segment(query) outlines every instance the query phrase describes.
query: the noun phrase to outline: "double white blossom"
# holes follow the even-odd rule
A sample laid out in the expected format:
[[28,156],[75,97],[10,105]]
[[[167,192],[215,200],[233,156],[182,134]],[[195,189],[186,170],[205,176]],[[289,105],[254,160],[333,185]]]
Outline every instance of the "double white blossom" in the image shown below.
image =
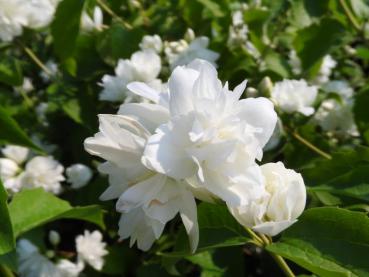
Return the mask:
[[192,250],[196,249],[198,241],[198,232],[196,206],[194,198],[183,182],[178,182],[165,176],[149,170],[140,162],[147,140],[155,128],[168,120],[168,112],[166,108],[159,105],[146,103],[132,103],[122,105],[118,115],[100,115],[100,132],[85,141],[85,148],[91,154],[99,156],[108,161],[99,166],[99,171],[109,175],[110,186],[101,196],[102,200],[118,198],[117,208],[122,214],[119,226],[119,234],[123,239],[131,237],[130,242],[132,246],[136,241],[139,248],[143,250],[148,250],[156,239],[160,237],[167,222],[173,218],[179,212],[191,240]]
[[51,21],[55,12],[58,1],[44,0],[0,0],[0,39],[4,41],[11,41],[15,37],[21,35],[24,27],[35,29],[41,28],[47,26]]
[[101,92],[99,98],[106,101],[120,102],[125,99],[126,102],[130,102],[134,100],[133,96],[126,87],[129,82],[136,81],[141,81],[158,90],[161,90],[161,80],[157,78],[161,69],[161,61],[159,55],[152,50],[136,51],[131,57],[131,59],[119,60],[116,68],[115,69],[115,76],[108,75],[104,75],[102,79],[102,85],[104,89]]
[[41,187],[46,191],[51,192],[55,194],[59,194],[62,189],[61,182],[65,180],[63,175],[64,167],[60,163],[50,156],[46,157],[42,156],[36,156],[26,163],[24,172],[21,173],[21,184],[22,188],[36,188]]
[[314,116],[314,120],[320,125],[323,130],[332,134],[337,135],[340,137],[355,136],[359,135],[352,111],[353,103],[352,94],[353,96],[353,90],[346,81],[338,80],[327,82],[322,88],[323,90],[329,93],[334,93],[338,95],[340,99],[332,98],[324,100],[321,104],[319,108]]
[[83,164],[74,164],[66,169],[67,181],[67,182],[71,183],[71,187],[74,189],[77,189],[82,187],[86,185],[91,179],[93,174],[91,169],[87,166]]
[[[217,76],[216,69],[208,62],[201,60],[196,60],[187,66],[177,67],[173,72],[168,83],[169,92],[167,105],[169,109],[170,119],[167,123],[161,125],[148,140],[142,160],[143,164],[148,168],[178,180],[189,178],[199,186],[229,203],[236,205],[240,204],[241,197],[234,191],[237,186],[249,191],[251,200],[253,194],[258,195],[258,185],[244,185],[249,182],[253,183],[252,171],[245,170],[249,166],[254,166],[256,159],[262,159],[262,149],[272,135],[277,119],[272,103],[267,98],[254,98],[238,100],[247,85],[245,81],[232,91],[228,90],[228,84],[222,85]],[[127,86],[133,91],[141,95],[149,90],[143,83],[134,83]]]
[[309,86],[305,80],[284,80],[280,82],[277,82],[271,92],[271,98],[282,111],[289,113],[298,112],[306,116],[313,114],[315,110],[313,106],[317,95],[318,89],[316,86]]
[[[297,221],[297,217],[303,212],[306,201],[306,189],[301,175],[290,169],[286,169],[282,162],[270,163],[260,166],[258,174],[259,182],[263,182],[265,190],[263,196],[256,200],[245,205],[241,205],[237,207],[229,207],[230,211],[239,223],[260,233],[272,236],[276,235]],[[246,197],[245,194],[240,193],[241,196]]]
[[108,253],[106,249],[106,243],[102,241],[102,233],[96,230],[91,233],[87,230],[85,230],[84,234],[76,237],[76,248],[78,256],[78,261],[83,263],[85,262],[90,265],[97,270],[101,270],[104,264],[104,256]]

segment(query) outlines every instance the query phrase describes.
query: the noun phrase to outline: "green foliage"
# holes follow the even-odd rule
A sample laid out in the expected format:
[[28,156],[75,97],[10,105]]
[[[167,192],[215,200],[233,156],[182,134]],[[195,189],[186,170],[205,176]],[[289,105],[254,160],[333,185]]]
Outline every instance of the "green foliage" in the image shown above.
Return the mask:
[[103,228],[104,226],[102,215],[102,211],[98,206],[77,207],[73,208],[69,203],[56,197],[40,188],[40,189],[25,190],[17,194],[11,202],[9,206],[9,210],[10,216],[13,226],[14,233],[16,237],[36,227],[51,221],[63,218],[69,218],[89,221],[98,225]]
[[15,246],[13,231],[8,209],[7,200],[8,199],[7,194],[0,180],[0,216],[1,220],[0,237],[0,256],[6,253],[11,251]]
[[1,130],[0,135],[0,139],[3,143],[20,145],[23,146],[31,148],[38,152],[42,152],[42,150],[32,142],[32,140],[28,137],[17,123],[9,114],[4,108],[0,106],[0,128]]
[[0,56],[0,82],[9,85],[13,86],[17,86],[21,85],[23,81],[22,68],[19,60],[9,57]]
[[267,247],[267,250],[289,259],[316,274],[323,277],[350,276],[367,276],[369,271],[367,260],[367,254],[369,250],[369,220],[366,214],[357,212],[348,211],[343,209],[325,207],[306,210],[297,223],[296,223],[284,233],[280,241]]

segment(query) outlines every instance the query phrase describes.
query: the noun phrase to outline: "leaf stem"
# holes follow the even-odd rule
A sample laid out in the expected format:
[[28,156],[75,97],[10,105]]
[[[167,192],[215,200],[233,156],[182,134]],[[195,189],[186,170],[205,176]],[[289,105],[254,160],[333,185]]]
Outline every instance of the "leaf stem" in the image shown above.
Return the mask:
[[[249,228],[245,228],[246,230],[250,235],[253,239],[253,241],[256,245],[264,248],[272,243],[272,239],[270,237],[263,234],[258,234],[253,231]],[[295,277],[295,275],[290,268],[284,259],[284,258],[274,253],[268,251],[269,253],[276,262],[278,265],[280,267],[287,277]]]
[[356,30],[361,31],[361,27],[360,25],[351,11],[347,4],[345,0],[340,0],[341,7],[342,7],[345,13],[349,20],[352,24]]
[[104,1],[105,0],[97,0],[97,2],[102,9],[112,17],[116,20],[122,23],[127,29],[131,29],[133,28],[130,24],[126,22],[113,11]]
[[23,49],[27,55],[31,58],[33,62],[41,68],[47,75],[52,76],[52,73],[47,67],[37,56],[31,49],[26,46],[25,47],[22,43],[18,42],[19,44]]
[[291,132],[292,136],[309,148],[318,154],[327,159],[332,159],[332,156],[320,149],[311,143],[301,136],[295,131]]
[[295,277],[295,275],[290,268],[284,259],[280,256],[276,254],[269,252],[269,253],[273,258],[279,266],[283,271],[287,277]]

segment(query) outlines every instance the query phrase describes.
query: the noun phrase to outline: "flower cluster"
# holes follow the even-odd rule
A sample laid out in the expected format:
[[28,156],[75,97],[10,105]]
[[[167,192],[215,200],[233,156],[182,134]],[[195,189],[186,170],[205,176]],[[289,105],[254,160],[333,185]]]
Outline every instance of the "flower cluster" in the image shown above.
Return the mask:
[[213,63],[218,59],[219,54],[211,50],[207,49],[210,40],[204,36],[196,38],[193,31],[190,29],[186,32],[185,39],[170,42],[162,40],[159,35],[148,36],[144,36],[139,44],[140,50],[132,54],[131,59],[119,59],[115,70],[115,75],[104,75],[100,84],[103,88],[99,96],[100,100],[116,102],[142,102],[142,98],[130,92],[127,86],[130,82],[137,81],[143,82],[152,88],[160,92],[166,90],[166,84],[158,77],[167,64],[171,69],[178,65],[183,65],[188,63],[197,58],[201,58]]
[[[63,176],[64,168],[53,156],[39,156],[35,155],[27,148],[14,145],[8,145],[1,150],[4,157],[0,159],[0,177],[4,184],[4,187],[12,194],[16,193],[23,189],[42,188],[46,191],[56,194],[60,194],[63,190],[61,182],[65,181],[65,177]],[[66,169],[67,180],[73,189],[77,189],[87,184],[92,177],[92,172],[90,168],[82,164],[74,164]]]
[[190,239],[191,248],[194,252],[198,244],[199,236],[195,198],[204,201],[212,202],[217,199],[223,200],[237,220],[242,224],[264,234],[275,235],[292,224],[304,209],[306,195],[304,183],[300,174],[285,168],[282,163],[258,165],[256,161],[261,161],[263,154],[263,148],[271,137],[278,118],[271,101],[263,97],[239,100],[246,86],[245,80],[232,91],[228,88],[228,83],[222,84],[217,75],[217,71],[211,63],[198,59],[185,66],[177,66],[173,71],[168,82],[168,90],[164,92],[157,91],[142,81],[128,84],[127,88],[133,93],[150,101],[145,103],[128,103],[121,105],[117,115],[99,115],[100,132],[85,140],[85,149],[91,154],[102,158],[107,161],[99,166],[99,171],[109,175],[110,185],[100,198],[104,200],[118,198],[116,208],[122,214],[119,226],[119,233],[122,238],[131,237],[131,245],[136,241],[140,249],[147,250],[162,233],[165,225],[179,213]]
[[[58,261],[54,263],[50,258],[55,258],[55,251],[48,251],[46,256],[40,253],[39,249],[30,241],[26,239],[20,240],[17,245],[17,253],[19,261],[19,272],[20,276],[27,277],[43,276],[44,277],[77,277],[84,270],[86,263],[97,270],[101,270],[104,264],[104,256],[108,254],[106,247],[106,243],[102,241],[102,234],[96,230],[92,233],[87,230],[83,233],[85,234],[77,236],[75,241],[76,245],[77,258],[75,262],[69,260],[65,258],[58,259]],[[49,238],[50,241],[56,248],[60,241],[60,235],[54,231],[50,231]]]

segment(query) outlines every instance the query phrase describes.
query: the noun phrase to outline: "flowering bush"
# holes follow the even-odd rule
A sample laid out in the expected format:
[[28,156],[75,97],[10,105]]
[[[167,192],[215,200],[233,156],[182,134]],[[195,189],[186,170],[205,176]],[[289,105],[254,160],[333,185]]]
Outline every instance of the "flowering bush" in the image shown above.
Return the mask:
[[366,76],[369,58],[369,4],[363,0],[230,1],[226,0],[164,1],[129,0],[0,0],[0,220],[0,276],[36,277],[115,276],[338,276],[369,276],[369,146],[369,88]]

